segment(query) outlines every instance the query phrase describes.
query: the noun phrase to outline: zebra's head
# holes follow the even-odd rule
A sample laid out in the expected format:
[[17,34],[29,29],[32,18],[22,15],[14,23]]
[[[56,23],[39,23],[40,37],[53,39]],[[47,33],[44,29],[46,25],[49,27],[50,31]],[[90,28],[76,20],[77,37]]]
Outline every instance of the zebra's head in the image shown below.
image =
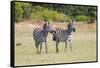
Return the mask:
[[47,22],[43,25],[43,30],[47,32],[50,32],[51,31],[50,24],[51,23]]
[[68,24],[67,28],[68,26],[68,30],[75,32],[76,31],[75,24],[75,20],[74,19]]

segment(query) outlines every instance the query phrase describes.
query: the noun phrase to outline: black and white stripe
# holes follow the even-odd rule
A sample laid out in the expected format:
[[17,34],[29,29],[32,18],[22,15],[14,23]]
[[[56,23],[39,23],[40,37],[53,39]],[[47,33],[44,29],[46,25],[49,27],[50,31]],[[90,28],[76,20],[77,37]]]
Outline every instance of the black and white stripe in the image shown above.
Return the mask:
[[[46,52],[47,54],[47,44],[48,32],[50,32],[50,28],[49,23],[45,23],[43,27],[43,29],[38,28],[34,29],[33,33],[33,37],[35,42],[35,46],[37,49],[37,54],[40,53],[41,53],[42,48],[42,44],[44,41],[45,45]],[[39,53],[38,51],[39,45],[40,47],[40,51]]]
[[66,53],[67,44],[69,44],[71,51],[72,49],[71,45],[72,37],[72,32],[74,31],[75,33],[75,21],[71,21],[73,22],[69,23],[67,27],[69,28],[65,30],[59,29],[61,28],[57,28],[53,31],[52,35],[53,33],[53,41],[56,41],[56,50],[57,54],[59,51],[58,46],[59,42],[65,42],[65,50],[64,50]]

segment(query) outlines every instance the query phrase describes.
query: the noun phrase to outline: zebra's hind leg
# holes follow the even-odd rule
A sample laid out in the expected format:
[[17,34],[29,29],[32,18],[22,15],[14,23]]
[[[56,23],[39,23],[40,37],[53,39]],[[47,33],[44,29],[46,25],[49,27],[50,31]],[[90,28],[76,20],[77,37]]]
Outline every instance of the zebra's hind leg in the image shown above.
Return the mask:
[[40,53],[41,55],[42,45],[42,41],[40,44]]
[[67,44],[67,40],[65,43],[65,48],[64,52],[66,52]]
[[45,45],[46,53],[48,53],[47,42],[45,42]]
[[37,49],[37,55],[39,53],[38,50],[38,46]]
[[59,42],[56,41],[56,53],[59,53],[58,44]]

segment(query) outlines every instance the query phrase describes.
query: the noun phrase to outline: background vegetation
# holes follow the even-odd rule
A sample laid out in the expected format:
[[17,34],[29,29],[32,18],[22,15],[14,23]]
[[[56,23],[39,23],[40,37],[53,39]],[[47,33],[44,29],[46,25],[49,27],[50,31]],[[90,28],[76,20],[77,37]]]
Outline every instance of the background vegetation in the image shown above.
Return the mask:
[[15,21],[17,22],[27,20],[46,20],[46,19],[50,21],[58,22],[65,21],[70,21],[70,19],[74,18],[78,21],[86,21],[91,23],[95,21],[96,19],[97,11],[96,13],[97,9],[95,6],[83,6],[79,5],[81,6],[73,5],[65,5],[59,4],[61,5],[57,4],[51,4],[37,3],[20,2],[14,2],[15,8],[14,6],[15,10]]

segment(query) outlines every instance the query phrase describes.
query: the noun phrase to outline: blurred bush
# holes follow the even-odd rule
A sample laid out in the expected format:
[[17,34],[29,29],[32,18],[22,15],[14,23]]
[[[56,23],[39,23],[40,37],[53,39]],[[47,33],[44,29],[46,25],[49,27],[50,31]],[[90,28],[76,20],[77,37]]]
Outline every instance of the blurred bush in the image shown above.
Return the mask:
[[78,21],[88,21],[90,18],[88,16],[80,15],[81,16],[77,16],[76,19]]

